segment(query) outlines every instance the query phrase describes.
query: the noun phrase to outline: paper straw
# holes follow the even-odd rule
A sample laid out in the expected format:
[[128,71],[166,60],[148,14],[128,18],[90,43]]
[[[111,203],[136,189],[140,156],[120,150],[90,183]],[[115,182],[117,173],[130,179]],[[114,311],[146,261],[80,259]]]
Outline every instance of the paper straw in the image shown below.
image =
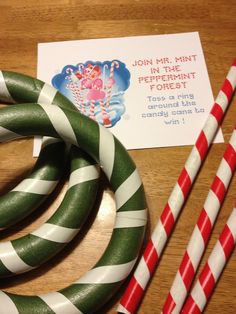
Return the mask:
[[209,258],[200,274],[198,279],[187,300],[181,312],[187,314],[196,314],[201,313],[209,300],[215,287],[220,275],[230,256],[235,246],[236,236],[236,205],[232,212],[218,240],[211,253]]
[[197,140],[173,189],[166,205],[146,247],[143,255],[129,283],[117,309],[118,313],[134,313],[138,307],[144,293],[147,285],[152,275],[159,260],[164,247],[174,226],[179,213],[189,193],[191,187],[203,161],[207,154],[208,149],[212,141],[221,122],[227,107],[233,94],[236,84],[236,59],[235,59],[230,69],[208,117],[203,128],[200,133]]
[[228,189],[229,184],[236,167],[236,125],[228,144],[221,162],[211,186],[203,207],[200,214],[183,257],[167,298],[164,304],[162,311],[163,314],[175,313],[179,313],[182,307],[193,280],[202,256],[204,252],[212,231],[216,218]]

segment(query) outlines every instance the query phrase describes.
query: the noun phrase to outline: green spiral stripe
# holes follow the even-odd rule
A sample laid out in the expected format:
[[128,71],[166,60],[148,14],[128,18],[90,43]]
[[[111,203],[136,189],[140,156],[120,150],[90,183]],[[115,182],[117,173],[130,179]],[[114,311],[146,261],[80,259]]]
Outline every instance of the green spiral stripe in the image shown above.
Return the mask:
[[[55,188],[63,173],[65,162],[65,150],[64,143],[56,143],[52,140],[47,140],[47,145],[42,149],[39,157],[33,169],[27,178],[19,184],[11,191],[0,197],[0,229],[3,229],[19,221],[39,206]],[[56,105],[71,109],[75,109],[74,105],[66,98],[49,85],[37,79],[19,73],[4,71],[0,71],[0,101],[9,103],[22,102],[39,102]],[[7,139],[7,136],[2,140]]]
[[23,136],[36,135],[59,137],[83,149],[100,164],[108,178],[114,191],[117,208],[117,213],[113,233],[107,248],[103,255],[94,267],[70,286],[60,291],[38,296],[22,296],[1,292],[0,301],[7,313],[0,309],[0,314],[6,313],[13,314],[19,313],[23,314],[54,313],[58,314],[67,313],[94,313],[114,294],[133,268],[143,241],[147,217],[145,196],[143,186],[134,163],[123,146],[110,132],[98,124],[77,112],[53,106],[37,104],[30,106],[24,104],[1,109],[0,125],[11,138],[11,133]]
[[[60,206],[51,218],[43,225],[33,232],[25,236],[12,241],[0,243],[0,277],[4,277],[28,271],[40,265],[52,257],[64,247],[78,232],[91,210],[96,194],[98,184],[97,183],[99,176],[99,170],[94,161],[88,156],[77,148],[73,147],[71,152],[72,156],[71,173],[68,189]],[[13,258],[15,258],[15,264],[11,263]]]

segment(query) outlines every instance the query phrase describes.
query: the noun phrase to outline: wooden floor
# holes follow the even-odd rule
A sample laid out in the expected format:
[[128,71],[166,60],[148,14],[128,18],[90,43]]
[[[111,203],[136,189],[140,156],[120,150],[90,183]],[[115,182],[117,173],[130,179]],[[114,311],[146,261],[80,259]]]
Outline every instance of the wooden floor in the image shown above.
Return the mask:
[[[38,1],[22,0],[0,0],[0,68],[24,73],[36,77],[37,53],[37,43],[42,42],[59,41],[79,39],[162,34],[199,31],[214,96],[216,96],[232,61],[236,56],[236,6],[234,0],[200,0],[196,1],[178,0],[135,1],[127,0],[79,0],[42,0]],[[1,280],[0,288],[11,292],[23,294],[40,294],[60,289],[68,285],[93,266],[104,250],[109,240],[112,230],[115,212],[113,196],[108,187],[101,187],[97,217],[89,223],[92,228],[83,231],[83,237],[79,236],[58,256],[38,269],[11,279]],[[223,122],[222,127],[226,143],[213,145],[198,177],[153,279],[149,286],[138,313],[143,314],[160,313],[190,235],[215,173],[236,120],[236,99],[235,97]],[[185,147],[160,148],[145,150],[130,151],[131,155],[136,163],[144,182],[150,214],[149,234],[154,227],[191,149],[190,145]],[[29,172],[35,162],[32,156],[32,139],[25,139],[14,142],[0,145],[0,190],[2,194],[9,190]],[[234,252],[205,311],[208,314],[236,313],[236,255]],[[24,222],[0,234],[2,241],[18,237],[31,231],[51,215],[62,199],[65,188],[61,186],[54,198]],[[220,213],[202,263],[206,260],[236,200],[236,178],[234,177]],[[101,313],[114,313],[122,291],[120,292]]]

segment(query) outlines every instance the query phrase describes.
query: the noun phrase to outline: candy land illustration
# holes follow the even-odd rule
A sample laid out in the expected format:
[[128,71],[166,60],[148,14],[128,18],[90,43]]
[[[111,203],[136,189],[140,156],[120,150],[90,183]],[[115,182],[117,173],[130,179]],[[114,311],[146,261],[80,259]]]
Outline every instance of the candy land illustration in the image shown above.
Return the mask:
[[108,128],[113,127],[121,118],[125,111],[125,91],[129,88],[130,82],[130,73],[125,64],[117,60],[111,60],[113,61],[97,62],[89,61],[75,65],[66,65],[62,70],[60,74],[55,75],[52,79],[52,85],[73,102],[82,114],[86,115]]

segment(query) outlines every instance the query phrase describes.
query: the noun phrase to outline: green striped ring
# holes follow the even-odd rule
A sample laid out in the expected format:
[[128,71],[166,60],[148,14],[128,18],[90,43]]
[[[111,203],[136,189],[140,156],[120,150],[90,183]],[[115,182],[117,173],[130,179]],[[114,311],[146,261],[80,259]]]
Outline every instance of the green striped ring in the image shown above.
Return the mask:
[[145,194],[142,183],[134,163],[125,149],[115,137],[103,127],[77,112],[64,109],[54,106],[41,105],[29,106],[23,104],[1,109],[0,120],[0,127],[10,136],[44,135],[48,136],[59,137],[75,145],[79,145],[100,164],[109,180],[114,191],[117,209],[117,213],[113,233],[107,248],[101,258],[91,270],[70,286],[60,291],[38,296],[22,296],[8,293],[1,291],[0,298],[2,308],[7,309],[5,313],[14,314],[18,313],[23,314],[54,313],[58,314],[67,313],[94,313],[107,301],[112,297],[132,269],[138,256],[143,241],[147,217]]
[[[0,197],[0,229],[3,229],[19,221],[39,206],[55,188],[63,173],[65,162],[65,144],[54,139],[47,139],[44,144],[39,157],[33,169],[27,178],[26,178],[11,191]],[[59,93],[51,86],[37,79],[18,73],[4,71],[0,71],[0,101],[9,103],[22,102],[34,102],[36,101],[40,103],[53,104],[71,109],[75,108],[73,104],[66,98]]]
[[[71,156],[71,173],[69,186],[71,186],[59,208],[52,218],[37,230],[26,236],[13,241],[0,244],[0,277],[4,277],[28,271],[40,265],[53,256],[64,247],[65,243],[69,242],[76,234],[90,211],[95,198],[98,185],[98,171],[94,165],[94,161],[86,154],[74,147]],[[64,166],[65,149],[65,144],[58,139],[49,137],[44,139],[41,153],[33,170],[28,178],[23,181],[9,193],[1,197],[0,202],[0,223],[2,228],[7,226],[21,219],[43,201],[42,195],[50,194],[58,180],[51,187],[52,181],[57,173],[62,173]],[[36,99],[44,103],[53,104],[67,108],[74,109],[74,105],[66,98],[59,93],[51,86],[37,79],[17,73],[11,72],[0,72],[0,96],[3,101],[10,103],[26,101],[31,101]],[[12,263],[9,256],[13,256],[17,262]],[[24,251],[20,250],[22,242],[24,245]],[[1,140],[7,140],[8,136],[5,135]],[[87,196],[85,199],[83,195]]]
[[37,267],[52,257],[57,253],[70,241],[71,241],[78,232],[91,210],[96,194],[98,183],[99,173],[99,169],[93,160],[85,153],[73,146],[71,150],[71,173],[68,185],[68,189],[60,206],[50,219],[36,230],[27,235],[14,240],[0,243],[0,277],[5,277],[25,272]]

